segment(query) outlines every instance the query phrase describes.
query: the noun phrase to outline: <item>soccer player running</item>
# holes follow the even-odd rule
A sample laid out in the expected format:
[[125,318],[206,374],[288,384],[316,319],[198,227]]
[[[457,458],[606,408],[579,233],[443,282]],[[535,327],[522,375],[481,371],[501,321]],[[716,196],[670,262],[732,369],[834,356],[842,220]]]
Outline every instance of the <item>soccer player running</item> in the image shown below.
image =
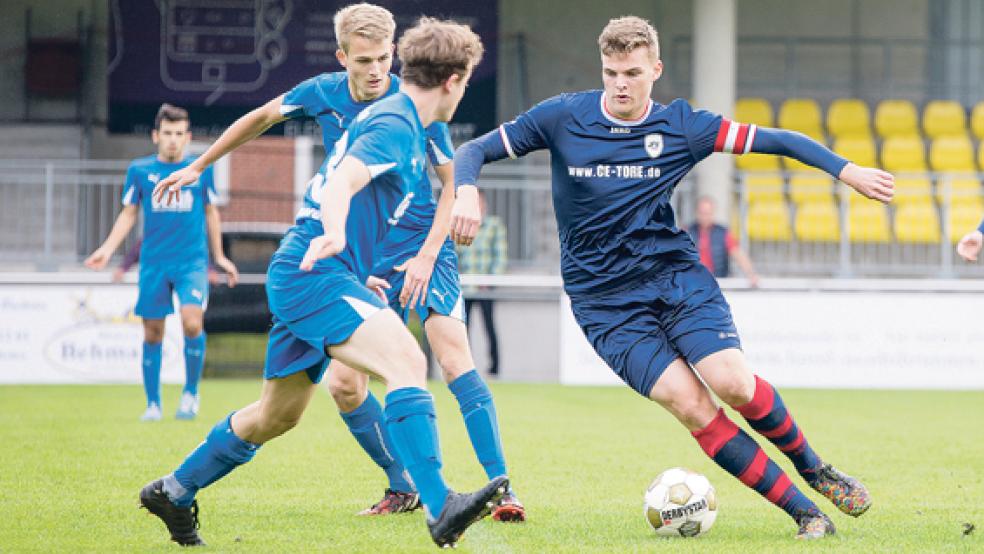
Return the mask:
[[141,421],[159,421],[162,416],[160,377],[166,316],[173,313],[172,294],[177,293],[183,327],[186,380],[176,415],[177,419],[194,419],[200,404],[198,387],[205,355],[206,337],[203,328],[203,313],[208,294],[208,258],[210,249],[216,264],[227,273],[229,286],[235,286],[238,276],[237,267],[223,254],[220,215],[213,203],[216,195],[212,170],[205,171],[182,191],[177,202],[166,205],[153,198],[152,192],[158,181],[192,164],[195,159],[184,154],[191,137],[188,111],[163,103],[156,116],[152,139],[158,150],[156,154],[136,159],[128,167],[123,190],[123,208],[104,243],[85,260],[85,266],[102,271],[136,222],[140,210],[144,217],[144,236],[140,253],[139,296],[134,312],[143,319],[144,339],[142,351],[142,370],[147,406]]
[[835,532],[833,522],[799,490],[763,450],[716,405],[710,391],[741,414],[751,426],[785,453],[808,484],[849,515],[860,516],[872,503],[863,484],[826,464],[812,449],[775,389],[748,369],[729,308],[714,278],[700,263],[693,241],[675,223],[669,199],[675,186],[695,164],[713,152],[737,153],[756,152],[789,156],[825,171],[867,197],[889,203],[893,194],[893,176],[880,170],[858,167],[798,133],[740,124],[705,111],[694,110],[684,99],[660,106],[650,99],[652,88],[662,71],[656,30],[645,20],[632,16],[611,20],[599,36],[604,90],[564,94],[548,99],[496,130],[461,146],[456,153],[455,181],[458,188],[451,233],[456,241],[469,241],[479,222],[475,185],[482,164],[543,149],[551,151],[553,199],[561,243],[563,280],[577,321],[599,355],[632,389],[662,405],[691,432],[704,452],[727,471],[789,514],[799,526],[797,538],[819,538]]
[[[472,69],[482,55],[481,41],[467,26],[423,18],[400,39],[399,54],[403,63],[401,91],[364,109],[336,143],[309,186],[294,226],[287,232],[268,269],[267,292],[275,323],[269,338],[263,390],[260,400],[224,418],[174,472],[147,485],[140,493],[141,504],[165,522],[173,540],[184,545],[200,544],[196,493],[251,459],[262,444],[294,428],[314,393],[331,358],[380,377],[387,387],[386,424],[394,447],[421,495],[432,540],[439,545],[453,545],[471,524],[487,514],[508,488],[508,479],[500,476],[475,493],[461,494],[450,491],[442,476],[434,403],[425,386],[426,367],[423,353],[400,319],[378,296],[363,285],[371,271],[375,246],[405,211],[407,202],[426,175],[426,126],[435,121],[449,121],[463,94]],[[224,134],[196,163],[158,185],[155,196],[170,199],[236,142]],[[232,128],[250,123],[239,119]]]

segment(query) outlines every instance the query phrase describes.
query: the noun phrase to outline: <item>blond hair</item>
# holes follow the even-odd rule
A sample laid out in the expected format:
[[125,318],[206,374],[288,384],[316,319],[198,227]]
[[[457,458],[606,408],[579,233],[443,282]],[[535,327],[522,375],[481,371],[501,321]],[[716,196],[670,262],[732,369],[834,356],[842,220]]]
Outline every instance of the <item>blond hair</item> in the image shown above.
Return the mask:
[[347,6],[335,13],[333,20],[336,39],[340,48],[347,53],[351,37],[360,36],[372,41],[392,41],[395,32],[396,26],[392,13],[382,7],[367,3],[359,3]]
[[598,39],[601,54],[607,56],[615,54],[626,54],[643,45],[649,49],[651,59],[658,60],[660,56],[657,30],[646,20],[635,16],[624,16],[616,19],[611,19],[601,33]]
[[464,77],[470,69],[479,63],[484,51],[480,38],[468,26],[448,20],[444,21],[428,17],[421,17],[415,26],[404,32],[399,41],[397,50],[401,63],[401,78],[406,82],[426,89],[438,87],[454,74]]

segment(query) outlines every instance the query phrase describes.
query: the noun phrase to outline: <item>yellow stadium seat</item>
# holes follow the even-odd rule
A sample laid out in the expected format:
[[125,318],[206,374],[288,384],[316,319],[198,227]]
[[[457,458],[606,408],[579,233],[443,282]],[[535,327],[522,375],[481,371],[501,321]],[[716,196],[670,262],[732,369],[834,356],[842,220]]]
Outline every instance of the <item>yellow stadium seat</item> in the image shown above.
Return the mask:
[[923,127],[926,134],[931,138],[937,138],[943,136],[965,135],[967,131],[966,126],[966,114],[963,106],[959,102],[935,100],[928,103],[923,111]]
[[976,104],[972,110],[970,127],[971,125],[971,131],[978,140],[984,140],[984,100]]
[[978,166],[984,169],[984,140],[982,140],[979,146],[977,157]]
[[891,241],[887,207],[876,201],[867,199],[864,201],[851,204],[848,210],[848,238],[853,242],[878,243],[887,243]]
[[912,203],[898,206],[895,213],[894,232],[897,240],[902,243],[923,244],[939,243],[940,237],[939,217],[936,208],[930,203]]
[[927,170],[923,141],[916,136],[892,136],[884,141],[881,154],[882,164],[886,170],[894,172],[919,172]]
[[981,184],[975,176],[968,174],[953,174],[951,175],[942,175],[937,185],[937,191],[936,198],[940,205],[946,205],[949,196],[949,202],[951,206],[976,205],[980,204],[982,200],[982,195]]
[[790,177],[789,184],[790,199],[796,204],[825,202],[833,200],[833,179],[824,172],[810,168],[796,170]]
[[783,200],[783,187],[784,181],[780,169],[779,156],[760,154],[746,154],[735,158],[738,169],[749,173],[745,177],[747,197],[749,203],[779,201]]
[[905,100],[884,100],[878,104],[875,113],[875,128],[880,137],[885,138],[896,136],[919,136],[917,110],[912,102]]
[[785,202],[781,201],[761,202],[749,206],[747,226],[749,238],[753,240],[764,241],[789,241],[791,237],[789,210]]
[[762,98],[741,98],[736,101],[735,108],[735,115],[734,120],[743,123],[754,124],[765,127],[774,127],[774,116],[772,107],[768,101]]
[[866,103],[857,99],[836,99],[829,107],[827,113],[827,128],[830,134],[835,137],[857,136],[866,137],[871,136],[870,125],[870,112]]
[[895,194],[893,198],[893,203],[898,205],[919,203],[917,204],[931,204],[933,196],[932,183],[928,176],[898,175],[895,178]]
[[798,206],[794,225],[795,235],[799,240],[809,242],[836,242],[840,240],[839,220],[837,207],[832,200],[828,201],[805,203]]
[[782,128],[798,131],[810,137],[823,142],[824,133],[822,127],[819,103],[812,99],[787,99],[781,106],[779,113],[778,125]]
[[977,170],[973,157],[973,147],[967,135],[946,136],[935,139],[931,144],[929,157],[930,167],[935,171],[957,171],[964,172]]
[[874,141],[871,137],[853,136],[838,137],[834,143],[833,150],[840,155],[860,166],[867,167],[873,167],[877,165],[876,156],[876,150]]
[[975,203],[971,203],[953,206],[949,212],[949,239],[951,243],[956,243],[967,233],[977,228],[984,214],[984,205],[979,200]]

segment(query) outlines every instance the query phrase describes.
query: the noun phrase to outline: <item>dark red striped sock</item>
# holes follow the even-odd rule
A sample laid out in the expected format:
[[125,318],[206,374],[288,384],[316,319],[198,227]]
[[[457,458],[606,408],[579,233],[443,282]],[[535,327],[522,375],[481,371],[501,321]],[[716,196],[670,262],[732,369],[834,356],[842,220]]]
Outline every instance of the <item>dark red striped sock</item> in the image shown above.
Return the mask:
[[817,477],[816,472],[822,462],[812,448],[786,408],[779,393],[767,381],[756,376],[756,385],[753,399],[745,405],[733,407],[747,420],[751,427],[768,439],[789,457],[802,477],[809,483],[813,483]]
[[819,512],[817,506],[793,484],[788,477],[765,453],[758,444],[725,415],[722,408],[709,425],[692,433],[706,454],[710,457],[721,467],[745,484],[785,511],[795,519],[804,513]]

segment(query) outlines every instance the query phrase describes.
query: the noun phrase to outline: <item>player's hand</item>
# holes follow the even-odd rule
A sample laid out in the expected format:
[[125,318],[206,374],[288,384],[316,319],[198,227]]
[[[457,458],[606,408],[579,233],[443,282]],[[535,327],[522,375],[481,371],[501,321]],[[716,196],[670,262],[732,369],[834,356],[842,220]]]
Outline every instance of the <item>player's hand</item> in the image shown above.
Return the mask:
[[884,203],[890,203],[894,195],[894,175],[879,169],[862,167],[852,163],[848,163],[841,172],[839,179],[865,197]]
[[369,276],[366,282],[366,287],[373,291],[383,302],[388,302],[386,291],[391,288],[390,283],[384,279],[373,276]]
[[199,178],[202,172],[194,167],[193,164],[172,173],[167,177],[159,181],[155,187],[152,196],[159,203],[163,203],[168,206],[179,198],[181,186],[182,187],[195,183]]
[[450,236],[456,244],[467,246],[473,242],[481,223],[482,219],[477,186],[473,185],[461,185],[456,192],[456,197],[452,211],[452,218],[450,228]]
[[971,262],[976,261],[984,243],[984,234],[979,230],[975,230],[966,234],[959,242],[956,248],[958,254],[965,260]]
[[113,283],[118,283],[122,282],[123,278],[124,278],[125,272],[121,267],[116,267],[113,271],[111,279]]
[[95,270],[101,270],[105,268],[109,261],[112,253],[101,248],[97,248],[84,262],[84,265],[89,268]]
[[309,271],[313,269],[315,263],[319,260],[331,257],[342,251],[346,245],[346,241],[344,233],[337,233],[333,232],[324,234],[312,240],[299,266],[302,271]]
[[402,307],[415,306],[418,302],[423,305],[428,294],[429,284],[436,258],[427,254],[418,253],[418,255],[395,267],[396,271],[405,272],[404,284],[401,290],[399,299]]
[[753,289],[758,289],[760,285],[760,280],[758,274],[752,274],[747,276],[748,286]]
[[238,270],[233,262],[225,256],[215,258],[215,265],[222,269],[226,274],[227,284],[230,288],[235,287],[238,282],[239,276]]

